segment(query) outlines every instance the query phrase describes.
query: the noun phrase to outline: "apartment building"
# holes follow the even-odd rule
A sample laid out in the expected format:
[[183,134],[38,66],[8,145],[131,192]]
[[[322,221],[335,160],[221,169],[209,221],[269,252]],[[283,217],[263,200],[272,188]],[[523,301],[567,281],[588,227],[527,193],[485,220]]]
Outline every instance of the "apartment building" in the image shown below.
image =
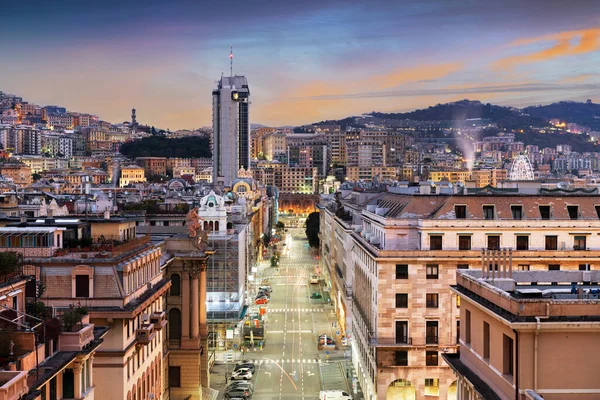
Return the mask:
[[51,134],[43,134],[41,138],[42,153],[48,154],[52,157],[69,158],[73,155],[73,139],[70,137],[65,135]]
[[0,173],[3,177],[11,179],[17,185],[24,187],[29,186],[32,182],[32,173],[31,168],[23,163],[5,163],[0,165]]
[[167,159],[164,157],[139,157],[134,161],[140,166],[144,169],[146,175],[161,175],[165,176],[167,173]]
[[286,158],[287,150],[287,145],[286,136],[284,133],[275,131],[277,132],[266,133],[262,138],[262,150],[265,157],[269,160],[277,160],[285,162]]
[[[484,253],[478,269],[458,272],[453,292],[461,298],[460,321],[462,328],[459,335],[460,354],[443,354],[444,358],[457,376],[456,399],[544,399],[548,400],[581,399],[592,399],[600,397],[595,356],[600,349],[598,338],[598,310],[600,303],[600,271],[589,268],[589,262],[583,270],[553,271],[534,270],[522,271],[506,251],[489,251]],[[593,255],[596,269],[599,259]]]
[[318,168],[287,167],[284,167],[281,171],[281,187],[278,187],[281,193],[313,194],[317,192],[319,182],[318,177]]
[[476,195],[404,195],[366,190],[353,191],[343,184],[338,200],[322,206],[321,259],[329,277],[338,317],[345,326],[351,340],[353,360],[363,391],[369,399],[420,399],[428,395],[444,399],[456,397],[456,376],[440,356],[458,352],[458,336],[461,330],[459,297],[448,286],[456,284],[456,270],[481,268],[481,251],[491,249],[512,249],[512,262],[516,269],[536,271],[575,271],[600,268],[599,261],[593,250],[600,249],[600,207],[596,196],[565,193],[530,195],[486,191]]
[[130,184],[146,182],[145,173],[144,168],[137,165],[131,164],[133,165],[123,166],[121,169],[121,176],[119,180],[119,187],[124,187]]
[[149,237],[135,238],[135,220],[110,218],[89,220],[91,236],[95,244],[94,249],[67,248],[64,241],[65,227],[43,227],[33,226],[0,228],[0,251],[8,249],[22,253],[26,264],[34,265],[36,279],[41,279],[46,289],[40,299],[47,306],[59,311],[68,311],[74,303],[87,307],[90,322],[98,326],[110,327],[93,359],[94,377],[95,382],[112,383],[95,386],[95,398],[110,399],[136,399],[161,398],[166,387],[163,382],[163,342],[165,338],[163,328],[166,324],[166,315],[164,311],[164,297],[171,284],[161,273],[161,249],[150,242]]

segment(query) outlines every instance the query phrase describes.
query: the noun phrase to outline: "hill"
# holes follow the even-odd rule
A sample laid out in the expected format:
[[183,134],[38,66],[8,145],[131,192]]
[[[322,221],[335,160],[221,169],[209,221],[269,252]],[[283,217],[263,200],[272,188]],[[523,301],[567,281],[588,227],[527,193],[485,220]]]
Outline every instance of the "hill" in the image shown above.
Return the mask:
[[153,136],[125,143],[120,148],[120,153],[130,158],[144,157],[191,158],[212,158],[209,139],[195,136],[169,139],[162,135],[155,135]]
[[586,126],[596,131],[600,131],[600,104],[596,104],[591,102],[582,103],[580,102],[563,101],[543,106],[535,106],[524,108],[523,111],[533,117],[549,120],[553,118],[558,118],[562,121],[572,123],[576,123],[583,126]]

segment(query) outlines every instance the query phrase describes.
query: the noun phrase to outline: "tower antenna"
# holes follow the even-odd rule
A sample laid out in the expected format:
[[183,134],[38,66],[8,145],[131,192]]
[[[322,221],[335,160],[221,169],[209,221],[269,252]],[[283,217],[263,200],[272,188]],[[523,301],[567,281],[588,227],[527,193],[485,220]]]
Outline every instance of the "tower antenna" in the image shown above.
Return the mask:
[[230,76],[233,77],[233,47],[231,44],[230,49]]

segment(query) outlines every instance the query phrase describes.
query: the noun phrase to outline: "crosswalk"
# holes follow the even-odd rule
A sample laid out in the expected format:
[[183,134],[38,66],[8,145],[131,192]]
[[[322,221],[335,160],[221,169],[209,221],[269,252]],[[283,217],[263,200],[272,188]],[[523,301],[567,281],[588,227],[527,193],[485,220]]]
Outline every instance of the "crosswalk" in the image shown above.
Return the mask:
[[271,364],[280,364],[278,365],[294,363],[297,364],[299,363],[304,364],[325,364],[330,362],[326,360],[316,359],[311,359],[245,359],[238,362],[251,362],[256,365]]
[[308,279],[308,275],[273,275],[275,276],[271,276],[267,279],[274,279],[272,278],[281,279],[304,279],[304,278]]
[[321,308],[269,308],[268,311],[269,313],[280,312],[301,312],[306,313],[321,312],[325,312],[325,309]]

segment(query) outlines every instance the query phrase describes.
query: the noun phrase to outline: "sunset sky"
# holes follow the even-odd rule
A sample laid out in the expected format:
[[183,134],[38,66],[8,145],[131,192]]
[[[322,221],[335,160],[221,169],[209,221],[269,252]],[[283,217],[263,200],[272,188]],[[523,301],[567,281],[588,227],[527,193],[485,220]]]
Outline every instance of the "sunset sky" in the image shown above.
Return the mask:
[[102,119],[117,123],[129,119],[130,108],[136,106],[139,122],[171,129],[194,128],[211,124],[211,91],[222,72],[229,74],[229,45],[234,45],[234,73],[247,75],[251,92],[251,122],[269,125],[295,125],[375,111],[405,111],[464,98],[514,106],[548,103],[559,100],[600,100],[600,1],[586,0],[458,0],[374,0],[361,2],[321,0],[285,1],[197,1],[174,0],[34,1],[5,3],[0,10],[0,91],[22,95],[26,100],[40,105],[57,104],[74,111],[95,113]]

